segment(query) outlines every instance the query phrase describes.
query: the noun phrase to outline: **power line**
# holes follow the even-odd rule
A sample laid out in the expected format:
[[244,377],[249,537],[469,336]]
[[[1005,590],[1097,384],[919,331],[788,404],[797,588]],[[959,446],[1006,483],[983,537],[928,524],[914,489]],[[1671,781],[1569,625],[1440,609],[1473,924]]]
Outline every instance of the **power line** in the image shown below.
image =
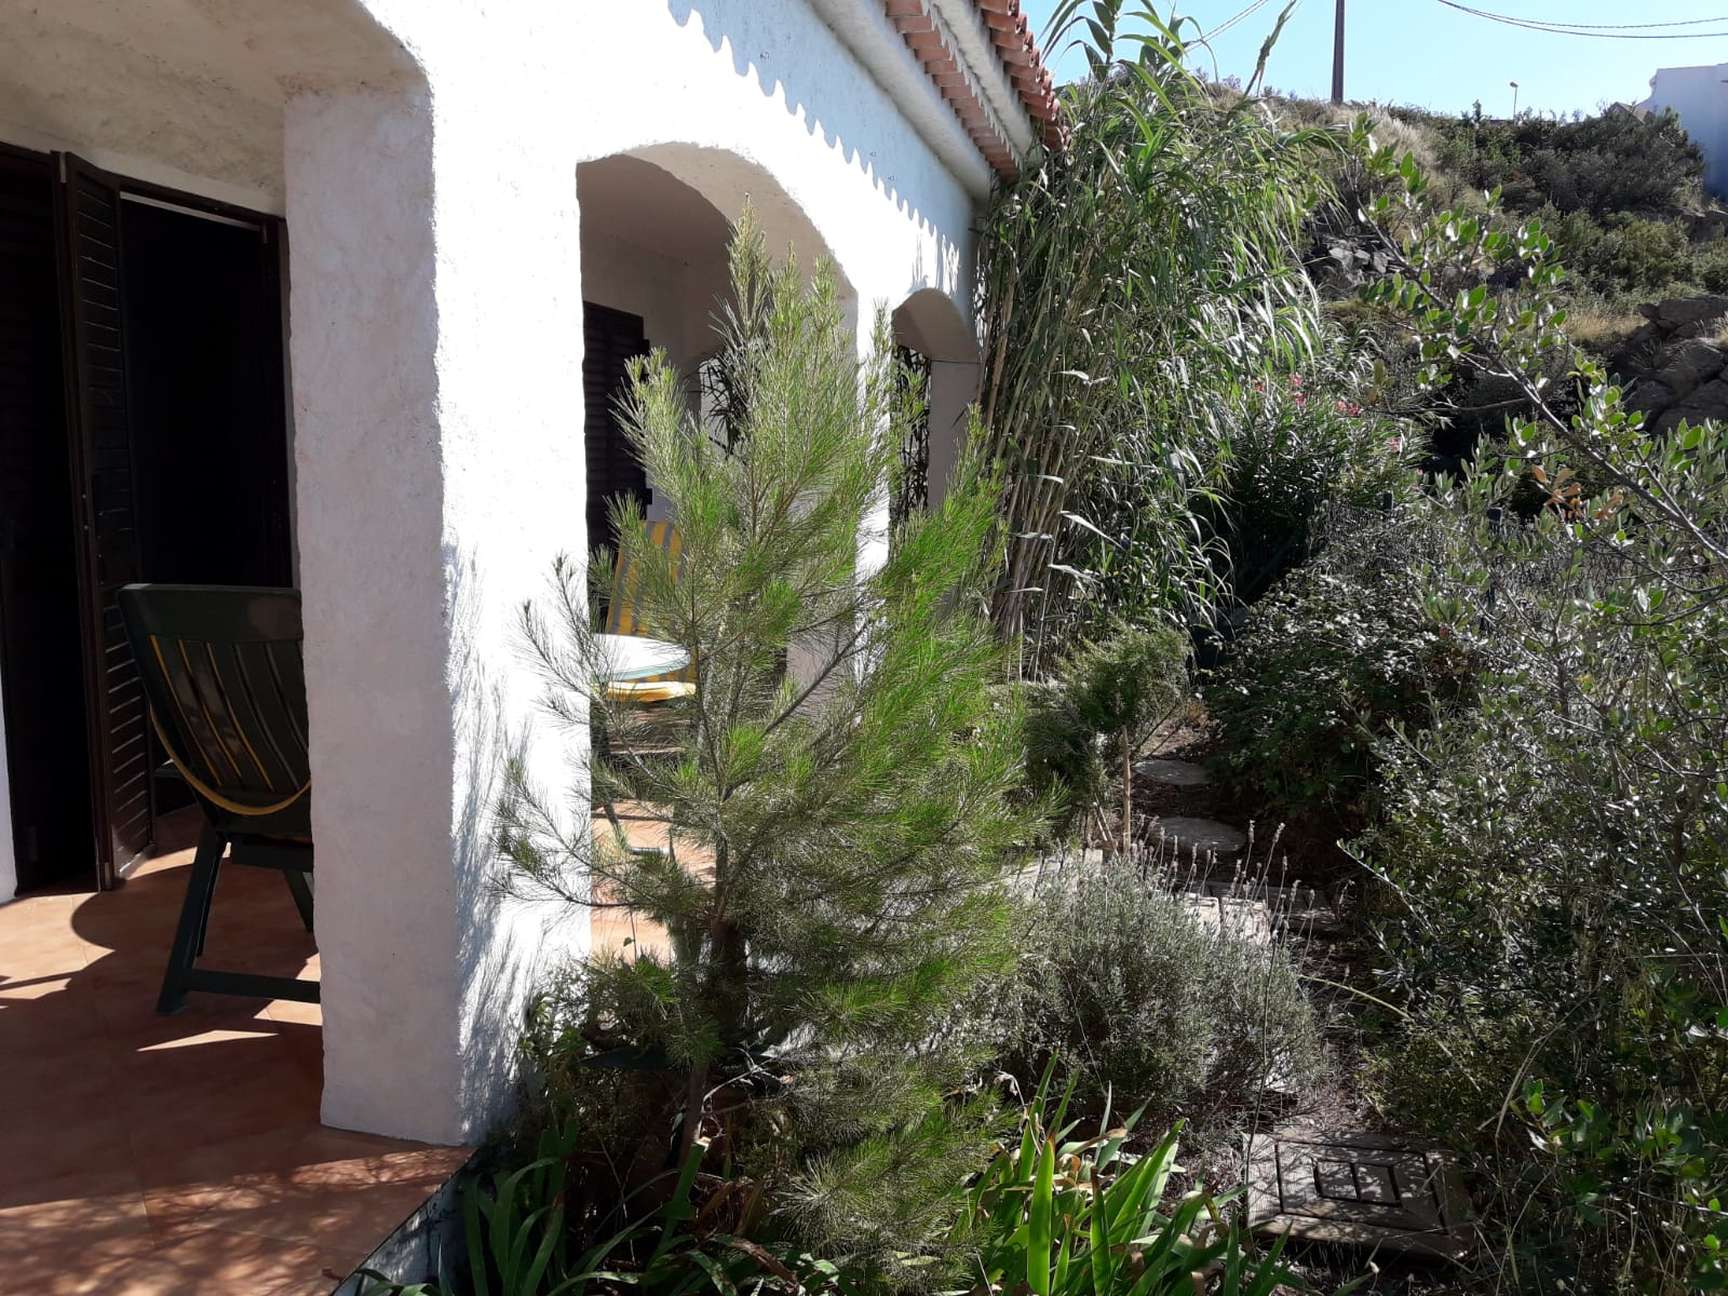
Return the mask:
[[1672,20],[1660,22],[1625,24],[1597,24],[1529,19],[1516,19],[1550,26],[1588,30],[1609,30],[1614,31],[1697,26],[1718,22],[1728,21],[1728,14],[1713,17],[1683,20]]
[[1254,2],[1201,37],[1202,40],[1208,41],[1250,17],[1268,4],[1271,0],[1254,0]]
[[1728,15],[1710,18],[1659,23],[1608,25],[1570,24],[1524,18],[1477,8],[1452,0],[1437,0],[1441,4],[1455,10],[1491,21],[1524,29],[1546,33],[1590,38],[1624,40],[1677,40],[1728,37],[1728,30],[1705,32],[1668,32],[1654,33],[1643,30],[1652,27],[1691,26],[1728,21]]

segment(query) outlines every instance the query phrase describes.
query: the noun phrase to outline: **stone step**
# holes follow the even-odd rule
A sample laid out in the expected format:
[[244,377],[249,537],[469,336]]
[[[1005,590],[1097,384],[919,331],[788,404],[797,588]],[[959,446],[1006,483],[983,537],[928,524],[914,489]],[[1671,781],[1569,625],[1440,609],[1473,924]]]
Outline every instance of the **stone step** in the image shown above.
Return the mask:
[[1180,897],[1184,905],[1200,923],[1217,935],[1231,936],[1257,944],[1270,944],[1275,933],[1272,917],[1262,902],[1243,898],[1187,893]]
[[1247,837],[1242,831],[1216,820],[1184,816],[1169,816],[1160,818],[1150,831],[1152,839],[1161,831],[1166,841],[1184,856],[1196,850],[1202,855],[1213,854],[1223,857],[1238,854],[1247,846]]
[[1203,766],[1187,761],[1164,758],[1150,758],[1137,763],[1134,768],[1136,774],[1151,781],[1171,786],[1186,787],[1208,787],[1212,781],[1210,774]]

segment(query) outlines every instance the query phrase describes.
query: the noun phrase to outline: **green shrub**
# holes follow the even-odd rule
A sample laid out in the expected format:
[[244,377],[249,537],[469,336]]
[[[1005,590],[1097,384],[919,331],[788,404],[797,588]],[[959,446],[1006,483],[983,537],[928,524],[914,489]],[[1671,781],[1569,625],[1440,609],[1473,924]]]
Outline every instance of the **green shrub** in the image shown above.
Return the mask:
[[1677,222],[1623,215],[1605,222],[1605,232],[1581,267],[1586,278],[1607,288],[1655,294],[1692,278],[1692,250],[1686,230]]
[[1696,205],[1701,197],[1703,155],[1672,113],[1641,120],[1629,113],[1609,112],[1572,122],[1528,115],[1511,122],[1486,119],[1477,111],[1442,126],[1441,166],[1465,174],[1477,192],[1502,188],[1508,209],[1527,214],[1548,203],[1563,211],[1677,213]]
[[1354,514],[1313,563],[1298,571],[1248,612],[1228,657],[1204,688],[1205,703],[1222,743],[1221,767],[1230,778],[1286,813],[1315,813],[1360,823],[1368,812],[1374,786],[1374,740],[1395,730],[1426,725],[1469,690],[1473,662],[1468,639],[1436,620],[1410,575],[1433,539],[1415,510],[1388,515]]
[[1132,836],[1132,784],[1126,772],[1158,729],[1176,716],[1188,701],[1188,639],[1168,628],[1124,626],[1078,648],[1063,665],[1056,680],[1026,688],[1026,734],[1028,779],[1034,790],[1060,795],[1066,813],[1053,826],[1060,831],[1071,827],[1078,817],[1103,804],[1113,791],[1122,797],[1121,829],[1125,839]]
[[1238,604],[1254,603],[1282,575],[1308,557],[1317,521],[1334,505],[1370,507],[1387,495],[1402,499],[1413,487],[1412,453],[1406,450],[1407,429],[1400,421],[1375,413],[1363,404],[1372,369],[1352,354],[1352,345],[1334,337],[1332,354],[1304,370],[1248,386],[1230,412],[1221,449],[1218,499],[1203,512],[1228,562],[1220,581]]
[[1285,952],[1232,933],[1221,934],[1200,922],[1187,900],[1143,879],[1131,868],[1112,865],[1060,873],[1029,903],[1023,924],[1027,931],[1017,977],[1009,987],[995,992],[983,1028],[1005,1043],[998,1065],[1028,1084],[1050,1064],[1073,1077],[1076,1098],[1086,1112],[1102,1111],[1110,1094],[1119,1110],[1146,1105],[1153,1120],[1164,1122],[1196,1107],[1215,1110],[1252,1099],[1272,1073],[1299,1087],[1312,1080],[1320,1067],[1321,1049],[1315,1016]]
[[591,1289],[613,1292],[624,1286],[654,1296],[685,1296],[710,1289],[718,1296],[737,1296],[738,1286],[795,1296],[818,1292],[844,1296],[862,1289],[835,1265],[782,1245],[767,1245],[717,1229],[719,1215],[711,1209],[699,1209],[696,1199],[705,1148],[694,1146],[675,1175],[669,1169],[639,1192],[645,1201],[617,1200],[606,1216],[607,1234],[591,1245],[579,1244],[569,1214],[578,1187],[567,1172],[587,1139],[579,1123],[542,1133],[533,1160],[468,1182],[462,1196],[464,1264],[452,1265],[449,1253],[439,1255],[440,1279],[401,1286],[368,1269],[362,1296],[582,1296]]
[[[1699,561],[1652,527],[1592,532],[1545,513],[1529,524],[1498,527],[1463,508],[1448,518],[1447,562],[1411,570],[1414,592],[1475,649],[1479,672],[1469,707],[1445,711],[1429,731],[1386,734],[1376,743],[1381,818],[1353,847],[1382,884],[1369,927],[1378,945],[1376,994],[1400,1009],[1374,1042],[1380,1106],[1396,1119],[1453,1141],[1482,1174],[1488,1210],[1536,1286],[1594,1290],[1686,1291],[1722,1222],[1710,1204],[1728,1185],[1720,1112],[1728,1108],[1728,944],[1718,918],[1728,907],[1728,631],[1718,592],[1698,595]],[[1678,452],[1659,485],[1709,526],[1720,504],[1721,458],[1694,479]],[[1599,500],[1578,516],[1612,518]]]
[[1693,275],[1702,286],[1712,293],[1728,293],[1728,238],[1718,238],[1701,246],[1695,251]]

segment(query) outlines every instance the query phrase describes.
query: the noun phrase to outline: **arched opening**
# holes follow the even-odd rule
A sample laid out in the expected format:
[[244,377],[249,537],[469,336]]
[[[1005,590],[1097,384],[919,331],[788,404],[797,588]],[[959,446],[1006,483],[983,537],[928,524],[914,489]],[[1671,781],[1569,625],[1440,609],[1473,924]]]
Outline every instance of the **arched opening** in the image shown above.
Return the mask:
[[926,402],[923,419],[914,426],[902,451],[903,495],[892,503],[893,522],[911,509],[941,502],[963,449],[969,409],[977,397],[980,378],[978,343],[973,329],[949,295],[932,287],[913,292],[891,315],[892,333],[902,364],[923,380]]
[[[682,375],[693,413],[724,421],[724,380],[716,371],[716,316],[730,301],[728,251],[735,223],[748,204],[773,254],[794,256],[807,270],[829,253],[814,227],[768,172],[731,152],[682,144],[662,144],[582,163],[577,168],[584,331],[584,430],[588,483],[586,503],[590,545],[613,545],[608,502],[625,494],[639,499],[651,521],[667,518],[667,510],[623,434],[617,408],[631,358],[659,348]],[[841,280],[842,296],[852,298],[850,286]]]

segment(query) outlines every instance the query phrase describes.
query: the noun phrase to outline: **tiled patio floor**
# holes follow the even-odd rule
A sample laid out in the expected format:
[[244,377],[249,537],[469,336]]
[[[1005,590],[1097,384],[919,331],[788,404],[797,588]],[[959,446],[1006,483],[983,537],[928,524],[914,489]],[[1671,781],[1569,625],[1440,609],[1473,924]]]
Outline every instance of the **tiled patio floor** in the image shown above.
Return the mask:
[[[175,1017],[157,1017],[153,1006],[192,855],[190,848],[156,858],[114,893],[33,895],[0,907],[0,1293],[142,1295],[146,1293],[325,1294],[459,1165],[467,1153],[324,1128],[319,1122],[322,1052],[317,1006],[192,994],[188,1008]],[[228,867],[217,893],[207,950],[209,965],[288,975],[316,975],[318,960],[279,873]]]
[[[616,953],[631,956],[651,953],[664,958],[670,958],[670,938],[663,927],[649,919],[633,915],[622,909],[597,908],[591,913],[591,948],[595,954]],[[622,803],[617,806],[620,825],[631,847],[643,849],[665,849],[670,835],[668,827],[653,807],[635,803]],[[700,876],[706,870],[711,876],[712,852],[679,838],[679,853],[687,868]],[[593,819],[593,828],[597,838],[612,831],[609,821],[597,811]]]

